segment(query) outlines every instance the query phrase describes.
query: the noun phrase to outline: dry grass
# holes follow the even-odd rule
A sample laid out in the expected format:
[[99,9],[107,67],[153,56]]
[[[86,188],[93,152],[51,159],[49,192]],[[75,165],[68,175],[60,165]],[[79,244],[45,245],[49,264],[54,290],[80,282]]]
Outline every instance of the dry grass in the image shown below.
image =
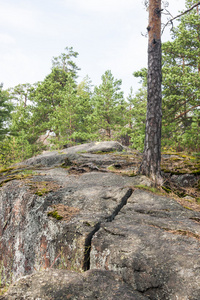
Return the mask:
[[64,221],[69,222],[74,216],[78,214],[80,210],[78,208],[74,207],[70,207],[66,205],[62,204],[56,204],[58,205],[53,205],[51,206],[52,210],[53,211],[48,212],[48,214],[49,216],[51,212],[52,213],[57,212],[57,215],[61,217],[62,221]]

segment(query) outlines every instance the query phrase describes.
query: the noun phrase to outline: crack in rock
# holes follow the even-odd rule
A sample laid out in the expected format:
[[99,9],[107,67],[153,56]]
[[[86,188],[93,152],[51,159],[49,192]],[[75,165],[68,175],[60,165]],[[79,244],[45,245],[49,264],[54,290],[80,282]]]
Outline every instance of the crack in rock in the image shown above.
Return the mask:
[[[102,221],[99,221],[95,226],[95,228],[90,232],[85,241],[84,260],[83,266],[83,270],[86,271],[90,269],[90,259],[91,245],[92,239],[94,235],[101,227],[101,225]],[[132,194],[133,192],[134,191],[130,188],[122,198],[120,204],[117,206],[112,214],[106,218],[106,222],[112,222],[118,214],[122,208],[126,205],[128,200]]]
[[86,271],[90,269],[90,259],[91,243],[92,239],[95,233],[100,229],[101,225],[101,223],[100,222],[96,224],[94,229],[87,237],[85,241],[84,259],[83,266],[83,270]]

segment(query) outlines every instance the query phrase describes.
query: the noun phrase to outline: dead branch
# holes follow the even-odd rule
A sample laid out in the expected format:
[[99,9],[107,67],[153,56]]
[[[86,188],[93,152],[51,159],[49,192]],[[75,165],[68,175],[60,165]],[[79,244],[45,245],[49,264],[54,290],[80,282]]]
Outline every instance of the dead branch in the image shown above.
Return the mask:
[[[171,123],[176,120],[183,116],[184,115],[189,112],[193,109],[199,107],[200,107],[200,104],[196,105],[185,111],[174,118],[171,122]],[[168,123],[166,124],[164,124],[164,126],[168,126],[170,124]]]
[[185,111],[176,117],[175,117],[174,121],[175,120],[181,117],[185,114],[192,110],[193,109],[197,107],[200,107],[200,104],[196,105]]
[[173,21],[178,18],[189,12],[199,5],[200,5],[200,0],[199,2],[195,4],[191,7],[182,13],[174,17],[169,20],[168,21],[165,25],[162,31],[162,33],[163,33],[166,27],[170,22],[173,26]]

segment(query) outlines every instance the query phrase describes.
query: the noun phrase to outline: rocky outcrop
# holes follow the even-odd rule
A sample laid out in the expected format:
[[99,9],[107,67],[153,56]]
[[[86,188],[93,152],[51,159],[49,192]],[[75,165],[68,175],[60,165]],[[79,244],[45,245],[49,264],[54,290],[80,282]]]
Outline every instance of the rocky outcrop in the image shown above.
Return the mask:
[[67,299],[72,300],[76,299],[81,300],[85,299],[90,300],[98,299],[101,300],[119,300],[123,299],[130,300],[149,300],[146,297],[135,291],[128,285],[121,280],[114,272],[101,270],[90,270],[83,273],[78,273],[73,271],[61,270],[54,270],[50,270],[36,273],[25,277],[20,280],[13,285],[11,287],[7,296],[3,297],[0,296],[0,299],[16,300],[17,299],[25,299],[29,300],[38,299],[47,300],[52,299],[63,300]]
[[[0,180],[1,187],[0,196],[0,255],[2,284],[13,281],[14,283],[1,299],[85,299],[145,299],[188,299],[195,300],[200,299],[200,260],[199,256],[200,234],[200,213],[184,208],[174,200],[169,198],[138,189],[139,186],[152,186],[151,181],[143,176],[126,176],[135,168],[129,153],[118,142],[105,142],[96,144],[92,143],[69,148],[62,151],[49,152],[30,159],[10,169],[2,172]],[[124,172],[109,172],[113,167]]]
[[159,196],[140,190],[135,190],[129,199],[127,205],[123,207],[113,222],[106,224],[102,224],[101,228],[95,235],[92,240],[92,248],[90,258],[91,264],[91,268],[97,268],[115,271],[117,274],[121,275],[125,282],[151,299],[167,299],[171,300],[180,299],[200,299],[200,258],[199,254],[200,238],[200,221],[199,214],[185,209],[175,201],[165,197]]
[[76,146],[71,147],[60,151],[45,152],[44,154],[28,159],[22,163],[17,165],[22,167],[25,163],[26,166],[52,167],[53,166],[64,164],[68,161],[75,161],[79,163],[93,162],[103,164],[101,163],[108,165],[115,161],[111,156],[104,156],[103,161],[101,155],[92,155],[92,153],[103,153],[121,151],[123,150],[123,146],[117,142],[112,141],[110,142],[93,142]]

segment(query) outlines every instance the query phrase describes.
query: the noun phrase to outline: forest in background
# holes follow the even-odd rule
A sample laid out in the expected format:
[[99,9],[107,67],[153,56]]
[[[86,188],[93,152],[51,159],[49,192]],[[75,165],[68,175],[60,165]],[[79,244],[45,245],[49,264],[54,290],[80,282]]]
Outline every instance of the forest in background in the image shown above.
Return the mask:
[[[114,78],[111,71],[107,70],[102,76],[100,86],[93,86],[88,76],[81,83],[77,83],[79,69],[75,61],[78,54],[72,47],[67,47],[61,55],[52,59],[52,69],[42,82],[38,82],[32,85],[27,83],[16,86],[8,90],[3,90],[3,83],[0,87],[0,166],[5,166],[25,159],[37,154],[46,149],[61,149],[65,146],[92,141],[117,140],[126,145],[142,152],[144,143],[147,95],[147,69],[142,69],[132,74],[140,79],[141,87],[135,94],[131,87],[129,96],[125,99],[121,86],[122,81]],[[178,26],[172,30],[172,41],[162,44],[162,108],[163,112],[162,125],[162,150],[168,150],[194,152],[200,152],[200,51],[200,17],[197,5],[197,8],[180,17]],[[40,136],[49,135],[49,145],[43,145]],[[194,0],[186,0],[186,8],[190,7]]]

